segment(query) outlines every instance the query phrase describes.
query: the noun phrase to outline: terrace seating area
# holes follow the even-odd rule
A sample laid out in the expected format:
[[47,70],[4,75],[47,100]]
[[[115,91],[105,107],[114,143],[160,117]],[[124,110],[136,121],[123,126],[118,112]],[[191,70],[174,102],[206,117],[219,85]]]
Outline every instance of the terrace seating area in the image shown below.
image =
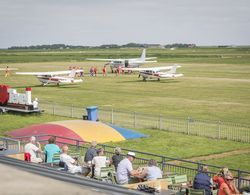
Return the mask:
[[[156,179],[151,181],[144,178],[134,177],[136,183],[131,183],[123,185],[122,184],[123,188],[140,191],[147,192],[155,192],[160,191],[167,194],[192,194],[196,195],[205,194],[204,189],[193,189],[193,182],[195,175],[199,172],[197,168],[190,167],[172,164],[167,162],[165,157],[162,161],[160,161],[161,157],[156,155],[151,155],[151,159],[153,156],[156,160],[163,173],[163,178]],[[82,145],[69,145],[69,150],[67,154],[75,160],[75,165],[90,168],[91,170],[87,175],[83,175],[80,173],[66,173],[81,179],[86,178],[90,180],[94,183],[100,181],[107,184],[121,187],[117,183],[116,170],[113,164],[107,164],[107,166],[100,168],[99,175],[93,175],[93,171],[94,167],[88,165],[88,163],[84,162],[84,156],[90,145],[89,143],[86,143]],[[26,161],[31,165],[36,164],[31,162],[30,163],[30,159],[24,151],[24,147],[27,142],[27,138],[20,138],[16,143],[14,142],[6,147],[6,143],[0,143],[4,145],[3,150],[5,151],[4,155],[24,161]],[[68,172],[68,168],[65,162],[64,165],[61,160],[60,153],[55,153],[52,157],[52,162],[47,163],[45,154],[40,155],[45,161],[39,164],[45,168],[52,169],[59,172]],[[133,170],[141,170],[146,167],[147,162],[149,159],[144,157],[150,154],[142,152],[134,151],[137,155],[133,162]],[[113,148],[106,145],[97,145],[97,146],[105,149],[105,155],[109,160],[114,154]],[[237,183],[240,185],[250,185],[250,180],[242,178],[240,180],[243,184]],[[47,140],[43,140],[42,137],[40,139],[38,138],[41,143],[42,147],[47,143]],[[122,157],[126,158],[126,149],[123,149]],[[9,155],[6,148],[12,148]],[[16,145],[16,153],[13,155],[13,151]],[[239,177],[235,178],[236,183],[239,182]],[[213,194],[217,194],[217,190],[212,191]],[[214,173],[212,172],[207,173],[212,176]],[[65,143],[57,143],[61,146]],[[141,154],[143,157],[140,157]],[[188,162],[182,161],[186,163]]]

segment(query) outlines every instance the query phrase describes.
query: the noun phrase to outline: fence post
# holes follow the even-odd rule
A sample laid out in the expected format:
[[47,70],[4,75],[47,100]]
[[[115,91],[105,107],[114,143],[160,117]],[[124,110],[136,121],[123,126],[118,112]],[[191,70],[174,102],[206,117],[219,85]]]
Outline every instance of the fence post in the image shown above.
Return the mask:
[[162,122],[163,118],[161,114],[159,117],[159,130],[162,130]]
[[73,118],[73,105],[71,105],[71,118]]
[[237,186],[238,190],[240,188],[241,180],[241,172],[238,168],[237,175],[238,181]]
[[8,141],[9,140],[5,139],[5,146],[6,150],[9,150],[9,146]]
[[79,152],[79,140],[76,140],[77,151]]
[[134,120],[134,124],[133,122],[134,128],[136,128],[136,112],[134,112],[134,118],[133,116]]
[[52,114],[55,115],[55,105],[53,104],[52,110]]
[[222,138],[221,137],[221,121],[218,121],[218,139]]
[[165,165],[165,157],[162,156],[162,171],[164,175]]
[[113,113],[113,108],[111,108],[111,124],[113,124],[113,118],[114,120]]
[[18,141],[18,151],[21,152],[21,146],[20,148],[21,144],[20,146],[20,141]]
[[201,169],[201,165],[199,161],[197,164],[197,171],[198,173]]
[[187,120],[187,130],[186,128],[187,131],[188,136],[189,134],[189,127],[190,117],[188,117]]

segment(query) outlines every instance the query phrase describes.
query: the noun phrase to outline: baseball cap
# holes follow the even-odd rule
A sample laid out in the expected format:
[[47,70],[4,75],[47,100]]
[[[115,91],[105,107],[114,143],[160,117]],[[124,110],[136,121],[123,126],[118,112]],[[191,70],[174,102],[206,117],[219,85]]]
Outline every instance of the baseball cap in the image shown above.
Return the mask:
[[134,157],[135,159],[135,153],[133,152],[128,152],[127,155],[130,156]]

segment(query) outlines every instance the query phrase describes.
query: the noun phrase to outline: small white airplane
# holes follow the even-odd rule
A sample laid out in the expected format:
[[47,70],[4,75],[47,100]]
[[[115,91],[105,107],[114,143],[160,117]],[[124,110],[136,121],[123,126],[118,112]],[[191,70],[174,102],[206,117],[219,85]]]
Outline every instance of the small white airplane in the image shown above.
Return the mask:
[[136,58],[122,59],[108,59],[90,58],[86,58],[86,60],[101,61],[105,61],[110,62],[107,64],[109,64],[112,71],[113,73],[113,69],[116,68],[121,67],[132,68],[138,67],[143,64],[148,63],[155,63],[158,61],[146,61],[149,60],[157,59],[157,57],[151,57],[147,58],[146,55],[146,49],[143,49],[142,53],[140,58]]
[[[16,72],[17,75],[32,75],[37,77],[37,78],[42,84],[44,86],[51,83],[54,83],[58,85],[61,84],[71,84],[83,82],[83,80],[81,79],[76,79],[74,78],[76,73],[78,73],[82,70],[77,70],[74,69],[70,70],[62,71],[44,72]],[[66,76],[61,76],[63,75],[68,75]]]
[[[142,76],[143,80],[146,81],[147,79],[151,79],[156,78],[160,81],[160,79],[164,79],[173,78],[181,77],[184,75],[180,73],[176,73],[176,69],[181,67],[181,66],[176,64],[172,66],[159,67],[145,68],[122,68],[123,70],[132,71],[137,71],[139,72],[139,76],[138,77]],[[169,71],[166,71],[167,70]]]

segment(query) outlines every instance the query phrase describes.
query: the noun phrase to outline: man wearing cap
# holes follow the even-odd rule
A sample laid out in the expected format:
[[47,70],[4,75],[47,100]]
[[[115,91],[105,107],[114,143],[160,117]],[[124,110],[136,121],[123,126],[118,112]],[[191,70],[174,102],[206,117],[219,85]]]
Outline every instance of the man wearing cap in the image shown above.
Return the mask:
[[[30,142],[25,145],[24,150],[25,153],[29,153],[30,155],[30,161],[36,163],[41,163],[43,160],[41,158],[37,158],[36,153],[42,153],[41,146],[40,148],[40,143],[35,141],[37,140],[36,139],[33,135],[30,139]],[[38,146],[38,147],[35,145],[36,143]]]
[[138,171],[134,170],[133,171],[132,163],[135,158],[135,153],[133,152],[128,152],[127,156],[128,157],[124,159],[118,164],[117,171],[116,175],[117,183],[121,185],[131,183],[131,176],[135,176],[139,174]]

